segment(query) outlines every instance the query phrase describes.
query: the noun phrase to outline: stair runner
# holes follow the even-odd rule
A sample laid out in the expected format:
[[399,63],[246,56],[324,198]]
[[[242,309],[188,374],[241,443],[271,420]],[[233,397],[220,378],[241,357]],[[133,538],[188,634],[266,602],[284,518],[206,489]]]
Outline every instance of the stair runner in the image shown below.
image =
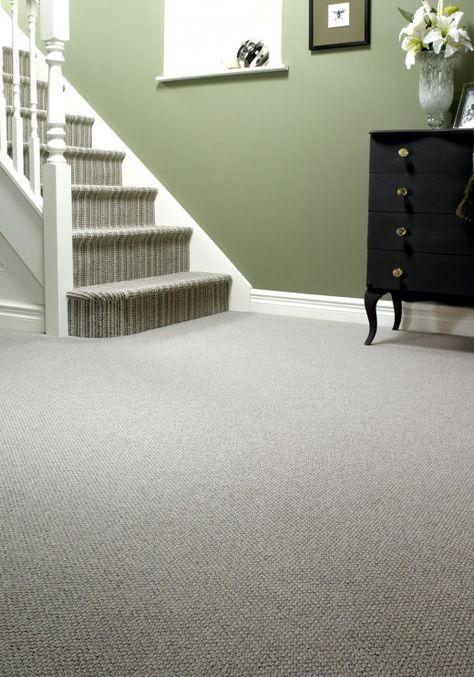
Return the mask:
[[[226,311],[231,281],[231,275],[203,272],[189,271],[189,251],[192,229],[187,227],[155,225],[155,201],[158,190],[151,188],[122,186],[122,165],[125,153],[92,148],[92,134],[93,118],[76,115],[66,115],[66,160],[71,165],[72,183],[74,287],[68,294],[69,335],[96,338],[122,336]],[[27,107],[29,92],[29,54],[20,52],[21,96],[25,145],[25,170],[28,174],[28,144],[31,116]],[[3,48],[3,79],[7,104],[7,135],[11,140],[12,102],[12,49]],[[46,162],[46,83],[38,82],[38,132],[41,144],[41,162]]]

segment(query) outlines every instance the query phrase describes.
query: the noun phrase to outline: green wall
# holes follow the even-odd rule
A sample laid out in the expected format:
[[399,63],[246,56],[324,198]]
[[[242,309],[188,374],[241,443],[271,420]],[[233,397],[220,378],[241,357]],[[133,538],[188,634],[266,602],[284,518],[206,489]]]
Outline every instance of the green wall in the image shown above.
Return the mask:
[[[308,49],[308,0],[285,0],[284,39],[284,60],[289,66],[289,74],[207,80],[156,86],[155,76],[161,73],[164,0],[71,0],[71,40],[66,50],[66,76],[212,237],[255,287],[275,290],[358,297],[364,292],[367,206],[368,129],[424,127],[424,118],[417,101],[418,69],[407,71],[397,37],[404,21],[397,11],[397,3],[414,11],[418,1],[373,0],[371,47],[311,53]],[[471,54],[463,60],[456,77],[456,100],[464,81],[474,81],[474,58]],[[474,12],[465,1],[470,31],[474,36]]]

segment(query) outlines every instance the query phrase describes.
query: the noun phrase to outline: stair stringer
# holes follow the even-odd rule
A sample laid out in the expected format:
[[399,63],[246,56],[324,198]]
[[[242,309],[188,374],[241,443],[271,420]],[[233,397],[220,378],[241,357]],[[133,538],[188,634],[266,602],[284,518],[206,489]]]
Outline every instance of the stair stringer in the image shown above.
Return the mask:
[[9,158],[0,156],[0,199],[1,203],[0,224],[0,233],[17,253],[24,264],[40,285],[44,286],[43,228],[43,216],[42,199],[35,196],[31,190],[26,177],[20,177],[14,172]]
[[33,194],[26,178],[22,181],[12,169],[10,158],[0,156],[0,329],[20,329],[32,331],[44,331],[44,272],[42,200]]
[[41,201],[31,192],[26,177],[24,184],[10,167],[11,159],[0,157],[0,329],[22,329],[32,331],[44,331],[44,274],[43,251],[43,222]]
[[229,310],[250,312],[250,294],[252,286],[237,268],[203,229],[125,143],[69,82],[65,79],[66,112],[95,118],[93,130],[93,147],[126,152],[122,168],[124,185],[133,186],[148,186],[158,189],[155,208],[157,223],[191,227],[193,231],[190,246],[190,269],[205,272],[223,273],[232,275],[232,282],[229,300]]
[[29,331],[42,334],[45,330],[44,311],[44,288],[36,279],[6,239],[0,233],[0,329]]

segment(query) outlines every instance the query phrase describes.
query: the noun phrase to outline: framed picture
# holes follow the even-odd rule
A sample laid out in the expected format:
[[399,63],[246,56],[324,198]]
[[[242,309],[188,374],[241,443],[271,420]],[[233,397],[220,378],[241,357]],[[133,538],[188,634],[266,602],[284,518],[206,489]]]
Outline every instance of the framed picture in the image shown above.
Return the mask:
[[460,100],[455,118],[454,125],[455,128],[470,128],[474,129],[474,82],[464,84]]
[[310,51],[362,46],[370,44],[370,0],[350,0],[346,2],[336,2],[332,0],[309,0],[309,47]]

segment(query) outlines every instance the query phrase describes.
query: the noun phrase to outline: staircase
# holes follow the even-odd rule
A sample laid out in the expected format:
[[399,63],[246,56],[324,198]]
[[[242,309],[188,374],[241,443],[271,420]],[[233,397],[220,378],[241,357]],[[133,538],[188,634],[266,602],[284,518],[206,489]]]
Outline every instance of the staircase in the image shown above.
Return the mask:
[[[68,114],[66,118],[64,158],[71,167],[72,178],[72,204],[73,288],[68,291],[68,320],[69,334],[77,337],[100,338],[122,336],[185,321],[228,310],[231,276],[227,274],[190,271],[190,243],[192,229],[187,227],[156,225],[155,214],[156,188],[122,186],[122,165],[125,153],[92,148],[93,118]],[[6,102],[8,153],[12,151],[13,83],[12,49],[3,47],[3,80]],[[29,52],[20,51],[20,96],[25,140],[30,137],[31,113],[29,107]],[[46,131],[47,83],[37,81],[38,109],[38,129],[41,164],[47,160]],[[24,143],[25,173],[28,177],[28,144]]]

